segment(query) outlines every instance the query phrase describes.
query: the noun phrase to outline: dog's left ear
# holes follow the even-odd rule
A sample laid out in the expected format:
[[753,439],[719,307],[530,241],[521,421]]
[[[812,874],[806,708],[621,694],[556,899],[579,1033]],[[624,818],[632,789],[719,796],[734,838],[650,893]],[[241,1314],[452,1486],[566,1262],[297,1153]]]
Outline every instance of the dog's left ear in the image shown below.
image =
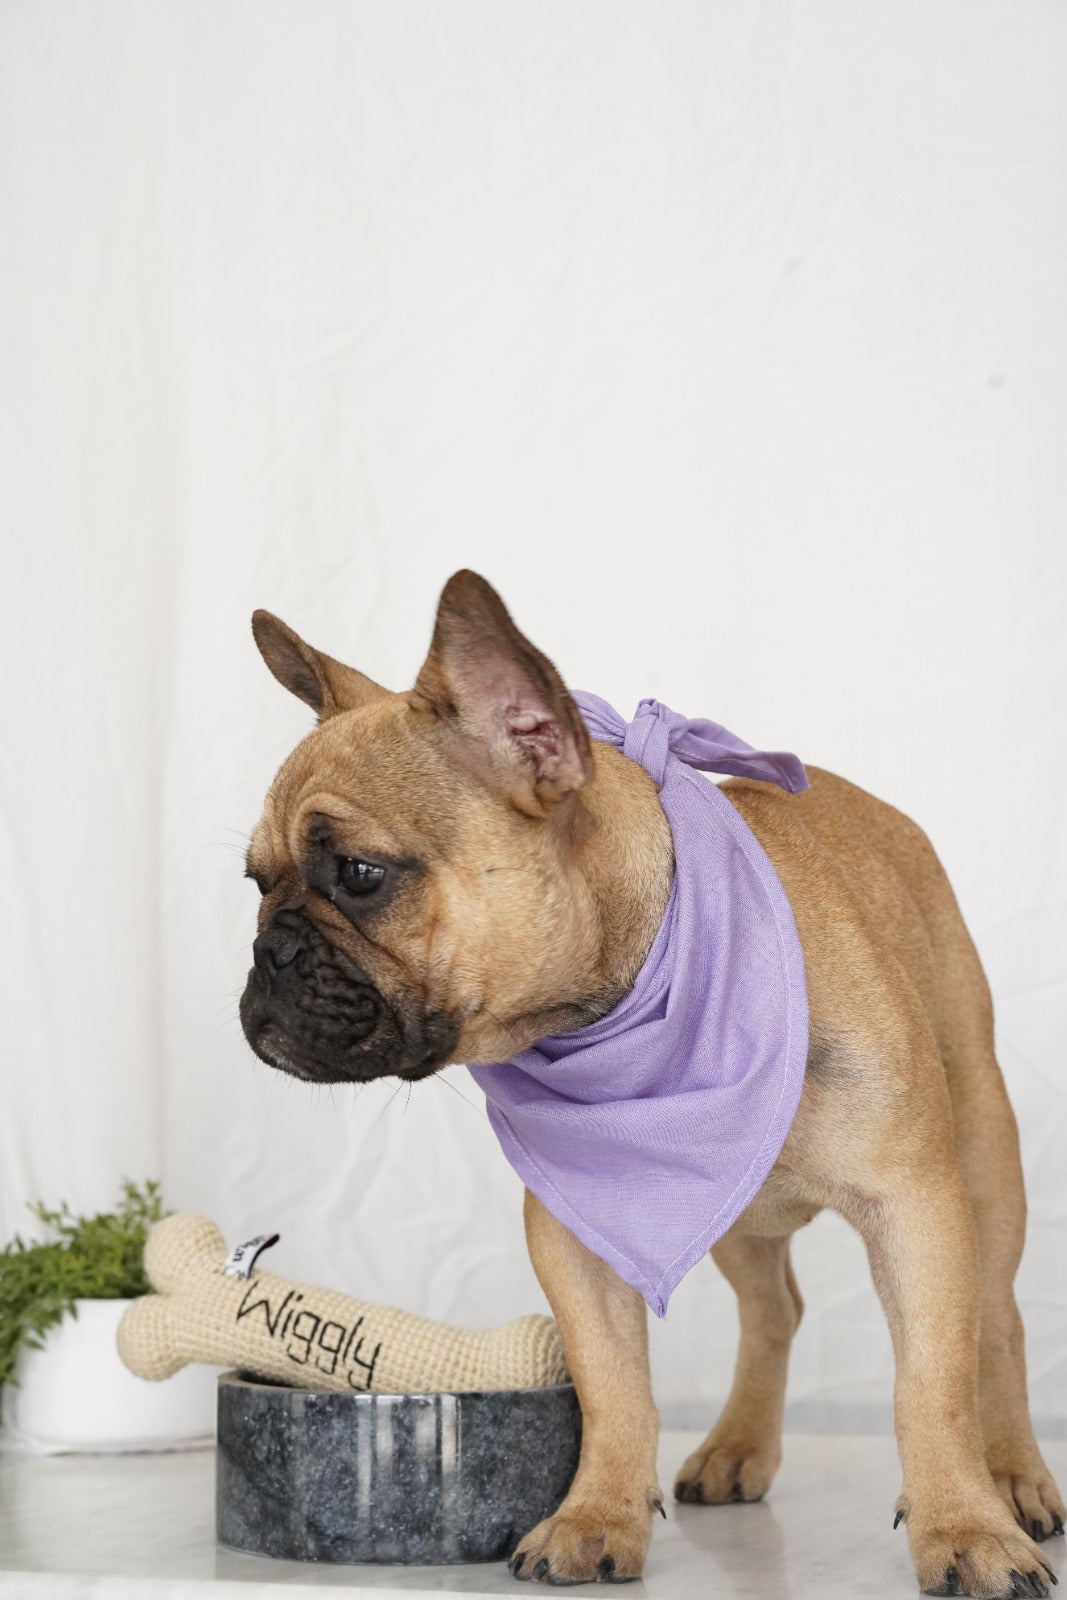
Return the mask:
[[441,596],[430,650],[411,697],[413,708],[431,712],[460,737],[465,758],[485,782],[506,792],[518,809],[532,816],[545,817],[566,795],[582,787],[593,774],[589,736],[577,708],[552,663],[519,632],[495,590],[476,573],[464,569],[451,577]]

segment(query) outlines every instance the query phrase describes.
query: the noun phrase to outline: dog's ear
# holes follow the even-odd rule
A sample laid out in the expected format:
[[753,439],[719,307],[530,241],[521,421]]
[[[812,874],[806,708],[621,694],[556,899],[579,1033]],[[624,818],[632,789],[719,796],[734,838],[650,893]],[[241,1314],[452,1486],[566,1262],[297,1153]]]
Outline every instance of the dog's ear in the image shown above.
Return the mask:
[[582,787],[593,773],[589,736],[577,708],[552,663],[519,632],[494,589],[476,573],[464,570],[451,577],[441,596],[430,650],[411,697],[413,708],[431,712],[460,736],[467,763],[492,787],[504,789],[518,809],[532,816],[546,816],[566,795]]
[[271,673],[283,686],[310,706],[322,721],[341,712],[356,709],[387,694],[386,690],[365,675],[312,648],[281,620],[265,610],[258,610],[253,614],[252,628],[255,641]]

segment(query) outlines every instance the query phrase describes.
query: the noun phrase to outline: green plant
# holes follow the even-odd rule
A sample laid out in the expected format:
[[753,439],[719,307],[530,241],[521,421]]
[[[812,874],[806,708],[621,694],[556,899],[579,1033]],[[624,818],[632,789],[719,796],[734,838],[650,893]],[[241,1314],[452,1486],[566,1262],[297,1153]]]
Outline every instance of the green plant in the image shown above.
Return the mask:
[[74,1216],[65,1201],[54,1211],[39,1202],[28,1207],[51,1236],[40,1242],[25,1243],[18,1235],[0,1252],[0,1386],[10,1380],[19,1347],[41,1348],[43,1335],[69,1313],[77,1316],[75,1301],[82,1298],[129,1298],[152,1292],[142,1266],[147,1229],[164,1215],[159,1183],[149,1180],[140,1188],[128,1179],[123,1181],[121,1199],[115,1211],[86,1218]]

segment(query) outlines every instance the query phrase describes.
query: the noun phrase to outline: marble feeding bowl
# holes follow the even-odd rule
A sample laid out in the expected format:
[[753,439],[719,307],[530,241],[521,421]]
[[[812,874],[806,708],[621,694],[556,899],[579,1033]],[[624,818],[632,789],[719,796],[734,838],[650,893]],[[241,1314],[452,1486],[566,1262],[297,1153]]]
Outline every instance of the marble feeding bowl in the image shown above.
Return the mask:
[[577,1469],[581,1430],[580,1411],[573,1386],[452,1393],[393,1394],[300,1389],[229,1371],[218,1378],[217,1535],[222,1544],[239,1550],[303,1561],[429,1565],[504,1560],[525,1532],[557,1508]]

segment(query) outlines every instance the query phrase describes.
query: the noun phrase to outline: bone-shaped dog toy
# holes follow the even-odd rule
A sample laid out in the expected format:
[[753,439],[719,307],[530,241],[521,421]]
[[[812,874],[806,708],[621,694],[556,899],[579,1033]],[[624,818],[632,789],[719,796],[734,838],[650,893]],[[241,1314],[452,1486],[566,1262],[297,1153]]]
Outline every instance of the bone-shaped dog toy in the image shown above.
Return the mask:
[[533,1313],[493,1330],[465,1330],[386,1307],[367,1304],[334,1291],[308,1286],[254,1268],[247,1278],[223,1275],[226,1246],[216,1224],[196,1214],[173,1214],[151,1228],[145,1248],[145,1272],[158,1293],[135,1300],[123,1316],[118,1333],[118,1351],[128,1368],[141,1377],[159,1381],[193,1361],[227,1365],[305,1388],[403,1393],[538,1387],[561,1383],[566,1376],[561,1342],[553,1320]]

